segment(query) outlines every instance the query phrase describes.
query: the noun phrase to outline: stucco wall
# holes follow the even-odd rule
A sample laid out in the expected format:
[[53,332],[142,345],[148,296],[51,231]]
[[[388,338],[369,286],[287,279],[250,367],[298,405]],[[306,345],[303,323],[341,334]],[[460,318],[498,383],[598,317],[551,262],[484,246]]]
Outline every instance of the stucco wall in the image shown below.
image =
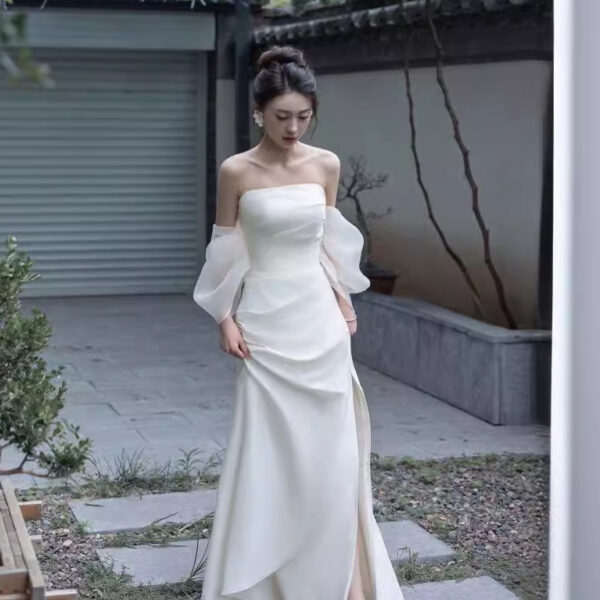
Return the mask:
[[[551,64],[535,60],[445,66],[446,79],[470,155],[472,169],[480,191],[480,205],[490,231],[493,258],[504,282],[509,303],[521,327],[535,327],[536,315],[543,149],[543,119]],[[371,220],[374,261],[399,273],[394,294],[421,298],[467,315],[477,316],[470,294],[459,271],[444,250],[427,216],[424,200],[417,183],[411,149],[405,84],[402,70],[375,70],[366,72],[317,75],[319,101],[319,123],[313,136],[310,130],[301,140],[309,144],[328,148],[339,154],[344,169],[349,155],[365,155],[368,171],[389,173],[385,187],[364,194],[364,209],[385,212],[389,206],[394,211],[387,217]],[[417,134],[422,171],[437,217],[450,243],[465,261],[483,295],[487,321],[504,325],[490,275],[483,261],[482,239],[471,209],[471,192],[463,171],[463,163],[432,67],[413,69],[411,76]],[[253,145],[258,141],[257,127],[252,123]],[[352,219],[351,205],[339,207]]]

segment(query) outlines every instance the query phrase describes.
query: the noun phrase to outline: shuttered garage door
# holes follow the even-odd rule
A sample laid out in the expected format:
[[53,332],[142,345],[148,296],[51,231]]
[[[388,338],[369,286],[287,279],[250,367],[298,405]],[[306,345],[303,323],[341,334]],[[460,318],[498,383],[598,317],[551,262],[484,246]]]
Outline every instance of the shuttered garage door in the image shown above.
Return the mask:
[[203,157],[198,156],[198,60],[192,52],[47,50],[35,52],[35,59],[50,63],[57,86],[47,91],[30,83],[17,89],[8,85],[4,74],[0,74],[0,232],[3,241],[9,233],[16,236],[19,247],[29,253],[43,278],[26,286],[26,296],[54,296],[173,292],[189,291],[197,270],[198,166]]

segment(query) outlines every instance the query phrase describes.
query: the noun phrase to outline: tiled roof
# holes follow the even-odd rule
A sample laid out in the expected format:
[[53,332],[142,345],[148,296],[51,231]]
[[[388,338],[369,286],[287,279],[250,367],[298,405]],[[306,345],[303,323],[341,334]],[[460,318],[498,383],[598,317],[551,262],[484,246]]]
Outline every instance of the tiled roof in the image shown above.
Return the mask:
[[[302,38],[320,38],[348,34],[362,30],[367,30],[418,22],[425,18],[425,0],[408,0],[398,3],[384,3],[380,6],[353,10],[342,0],[335,9],[329,9],[326,16],[309,19],[310,13],[319,11],[306,11],[301,15],[295,16],[281,10],[271,11],[263,9],[261,16],[264,21],[270,21],[269,25],[256,27],[252,33],[253,44],[283,43]],[[552,0],[432,0],[434,15],[438,17],[496,17],[531,14],[541,16],[552,13]],[[361,2],[355,2],[356,7],[360,6]],[[371,4],[369,1],[361,4]]]
[[[113,8],[126,9],[152,9],[210,11],[231,10],[235,8],[236,0],[14,0],[10,8],[15,9],[22,7],[33,7],[45,10],[56,8],[84,8],[95,9],[100,8],[109,9]],[[266,0],[249,0],[250,9],[255,13],[260,10]]]

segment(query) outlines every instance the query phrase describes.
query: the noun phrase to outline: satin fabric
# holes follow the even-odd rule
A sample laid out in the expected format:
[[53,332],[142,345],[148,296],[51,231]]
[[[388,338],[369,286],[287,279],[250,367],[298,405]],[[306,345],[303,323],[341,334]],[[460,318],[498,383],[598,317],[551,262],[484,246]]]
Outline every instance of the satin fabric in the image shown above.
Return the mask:
[[357,534],[361,537],[358,557],[366,600],[404,600],[373,512],[370,465],[370,423],[367,403],[352,360],[350,332],[333,293],[335,289],[352,305],[351,294],[367,290],[369,281],[358,268],[364,238],[336,207],[326,205],[324,189],[318,184],[308,183],[253,189],[241,195],[236,226],[215,226],[192,298],[218,322],[233,314],[252,355],[238,361],[233,424],[222,465],[201,600],[347,600],[352,578]]

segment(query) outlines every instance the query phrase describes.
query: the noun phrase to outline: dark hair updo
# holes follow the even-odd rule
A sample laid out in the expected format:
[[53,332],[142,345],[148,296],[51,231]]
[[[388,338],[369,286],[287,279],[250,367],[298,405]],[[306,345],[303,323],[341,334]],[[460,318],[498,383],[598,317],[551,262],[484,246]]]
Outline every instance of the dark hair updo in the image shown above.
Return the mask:
[[267,103],[273,98],[288,91],[294,91],[310,98],[314,115],[316,118],[318,103],[316,92],[316,80],[313,72],[300,49],[289,45],[283,46],[274,45],[261,53],[257,61],[258,72],[254,79],[252,89],[253,99],[258,108],[262,110]]

